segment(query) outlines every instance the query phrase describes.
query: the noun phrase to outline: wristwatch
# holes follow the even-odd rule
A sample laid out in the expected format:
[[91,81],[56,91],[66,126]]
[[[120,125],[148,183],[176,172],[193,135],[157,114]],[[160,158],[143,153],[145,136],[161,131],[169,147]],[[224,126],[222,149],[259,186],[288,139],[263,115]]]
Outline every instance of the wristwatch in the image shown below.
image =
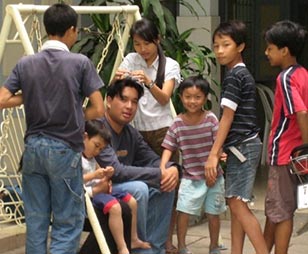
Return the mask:
[[148,84],[145,84],[146,87],[150,90],[155,84],[153,80],[150,80],[152,81]]

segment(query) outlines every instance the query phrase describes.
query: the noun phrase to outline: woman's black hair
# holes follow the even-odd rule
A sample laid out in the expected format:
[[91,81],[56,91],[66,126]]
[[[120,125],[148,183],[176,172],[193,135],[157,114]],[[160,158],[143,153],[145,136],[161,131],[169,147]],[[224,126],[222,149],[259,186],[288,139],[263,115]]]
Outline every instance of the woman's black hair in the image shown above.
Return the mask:
[[159,58],[159,62],[157,74],[155,82],[158,87],[162,88],[165,78],[165,74],[166,58],[164,54],[163,50],[160,44],[156,42],[156,41],[160,39],[159,32],[157,28],[154,23],[149,20],[145,18],[143,18],[135,22],[130,30],[130,35],[132,39],[135,34],[139,36],[144,40],[148,42],[155,43],[157,46],[158,54]]
[[192,87],[196,87],[200,89],[204,94],[206,97],[209,93],[210,89],[210,85],[208,81],[202,77],[200,76],[192,76],[185,79],[180,83],[179,88],[179,94],[182,95],[185,89]]

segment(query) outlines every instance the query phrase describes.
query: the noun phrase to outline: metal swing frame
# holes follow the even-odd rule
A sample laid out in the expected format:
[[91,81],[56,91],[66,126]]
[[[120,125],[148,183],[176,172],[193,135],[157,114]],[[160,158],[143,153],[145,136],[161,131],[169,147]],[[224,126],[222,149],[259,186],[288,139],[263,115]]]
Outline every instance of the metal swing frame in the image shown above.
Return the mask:
[[[5,183],[13,187],[15,184],[20,185],[21,183],[20,174],[18,173],[19,161],[24,147],[23,138],[25,127],[24,111],[23,106],[2,110],[0,120],[0,139],[1,143],[0,148],[0,192],[8,193]],[[35,53],[32,43],[32,39],[25,26],[31,15],[43,14],[49,5],[26,5],[20,4],[18,5],[6,5],[6,13],[2,25],[0,36],[0,63],[2,62],[6,44],[22,44],[25,55],[31,55]],[[138,6],[129,5],[123,6],[71,6],[79,14],[112,14],[125,13],[127,17],[121,39],[121,44],[125,50],[129,37],[129,31],[132,24],[141,17]],[[17,194],[18,200],[13,200],[8,204],[0,200],[0,224],[14,221],[18,225],[24,225],[24,216],[20,211],[20,207],[24,207],[21,198]],[[111,254],[103,233],[101,229],[90,199],[89,195],[85,192],[85,198],[88,216],[102,254]],[[113,76],[123,57],[123,51],[119,49],[111,76]],[[13,24],[18,32],[11,38],[9,38]],[[37,39],[41,36],[36,35]],[[9,204],[11,207],[7,208]]]

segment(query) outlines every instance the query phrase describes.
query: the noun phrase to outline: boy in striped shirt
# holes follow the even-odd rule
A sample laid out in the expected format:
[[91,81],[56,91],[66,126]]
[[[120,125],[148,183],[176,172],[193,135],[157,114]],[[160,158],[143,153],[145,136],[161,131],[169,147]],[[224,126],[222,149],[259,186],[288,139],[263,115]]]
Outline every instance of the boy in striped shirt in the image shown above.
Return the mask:
[[169,128],[162,145],[164,149],[162,156],[160,168],[165,168],[167,162],[171,159],[172,153],[179,149],[182,156],[183,176],[179,188],[177,205],[176,209],[178,213],[177,224],[178,249],[180,254],[187,254],[191,253],[186,246],[185,240],[189,219],[189,215],[200,215],[203,209],[206,214],[209,221],[210,243],[210,254],[220,254],[218,243],[220,224],[219,215],[225,211],[224,188],[224,179],[220,168],[216,182],[205,182],[204,165],[216,137],[218,126],[218,120],[212,112],[202,109],[206,102],[209,91],[209,85],[206,80],[198,77],[190,77],[183,81],[179,87],[179,91],[181,100],[185,109],[185,113],[181,113],[175,118],[173,123]]
[[243,248],[246,234],[247,235],[257,254],[268,254],[266,243],[263,236],[260,224],[248,205],[251,200],[255,178],[261,153],[261,142],[258,134],[259,130],[256,119],[257,112],[256,105],[256,89],[254,79],[245,65],[243,59],[242,54],[246,46],[246,26],[242,21],[236,20],[220,23],[213,33],[213,47],[216,58],[220,65],[224,66],[228,69],[222,83],[222,89],[220,98],[221,116],[217,133],[217,137],[212,147],[205,165],[205,173],[207,179],[215,180],[217,176],[217,167],[222,148],[228,155],[226,163],[225,176],[225,195],[231,214],[231,253],[238,254],[243,253]]

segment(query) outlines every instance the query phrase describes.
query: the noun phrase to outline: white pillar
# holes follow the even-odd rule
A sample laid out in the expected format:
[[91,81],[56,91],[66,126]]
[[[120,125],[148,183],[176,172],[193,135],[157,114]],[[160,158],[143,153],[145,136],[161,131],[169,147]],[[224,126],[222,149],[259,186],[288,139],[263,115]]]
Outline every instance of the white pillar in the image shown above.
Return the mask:
[[[190,3],[194,8],[198,14],[199,17],[194,16],[186,7],[180,6],[179,15],[177,18],[177,22],[180,33],[188,29],[193,28],[201,28],[193,31],[189,39],[190,40],[200,45],[204,45],[207,47],[212,48],[212,34],[215,29],[218,25],[220,21],[220,17],[218,16],[219,8],[218,0],[200,0],[201,4],[205,10],[205,13],[195,1],[190,1]],[[210,77],[220,83],[220,68],[218,64],[216,69],[213,65],[212,70]],[[212,98],[213,111],[218,115],[219,109],[218,104],[214,98]],[[216,85],[211,81],[211,86],[217,96],[219,96],[220,92]],[[204,30],[207,29],[208,31]]]

